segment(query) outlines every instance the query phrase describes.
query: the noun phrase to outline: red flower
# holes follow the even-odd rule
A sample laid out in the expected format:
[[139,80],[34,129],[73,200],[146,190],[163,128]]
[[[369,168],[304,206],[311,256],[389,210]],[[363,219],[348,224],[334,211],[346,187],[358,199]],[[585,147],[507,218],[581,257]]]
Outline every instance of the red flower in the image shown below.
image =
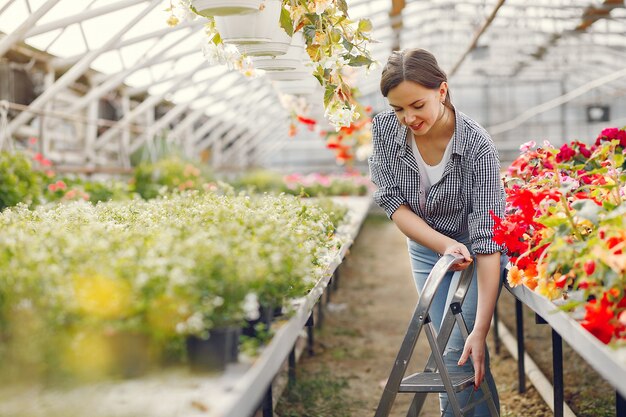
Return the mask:
[[596,265],[594,260],[588,260],[583,266],[583,268],[586,274],[588,275],[592,275],[595,270]]
[[298,115],[297,118],[299,122],[305,124],[313,126],[317,123],[317,121],[313,119],[308,118]]
[[619,144],[622,148],[626,148],[626,130],[615,128],[608,128],[603,130],[597,138],[594,145],[599,146],[601,142],[606,141],[619,140]]
[[565,144],[560,148],[560,152],[556,155],[556,159],[559,163],[571,160],[576,154],[576,151],[566,144]]
[[593,300],[589,301],[585,307],[586,312],[584,320],[580,323],[583,327],[595,336],[601,341],[606,344],[610,342],[616,329],[616,327],[610,323],[614,316],[613,312],[610,308],[611,304],[608,300],[605,293],[600,302]]

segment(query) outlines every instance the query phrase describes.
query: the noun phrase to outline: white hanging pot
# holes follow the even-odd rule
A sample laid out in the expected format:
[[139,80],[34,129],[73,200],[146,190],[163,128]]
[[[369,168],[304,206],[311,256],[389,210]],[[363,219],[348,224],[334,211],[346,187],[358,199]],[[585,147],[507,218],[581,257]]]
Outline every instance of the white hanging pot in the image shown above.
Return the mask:
[[[254,67],[258,69],[262,69],[266,71],[279,72],[297,70],[301,72],[306,70],[304,67],[302,60],[305,53],[304,44],[304,38],[301,32],[296,32],[293,36],[285,54],[277,57],[261,57],[253,59]],[[272,79],[281,79],[279,78],[275,78],[269,77]]]
[[[242,15],[220,16],[215,16],[215,25],[224,42],[239,45],[272,42],[272,36],[278,26],[280,30],[279,21],[281,5],[281,0],[264,0],[265,7],[253,13]],[[281,28],[281,32],[288,36]],[[288,45],[291,40],[287,40]]]
[[206,17],[211,16],[220,16],[235,15],[251,13],[258,11],[262,0],[192,0],[191,4],[196,10],[200,14]]

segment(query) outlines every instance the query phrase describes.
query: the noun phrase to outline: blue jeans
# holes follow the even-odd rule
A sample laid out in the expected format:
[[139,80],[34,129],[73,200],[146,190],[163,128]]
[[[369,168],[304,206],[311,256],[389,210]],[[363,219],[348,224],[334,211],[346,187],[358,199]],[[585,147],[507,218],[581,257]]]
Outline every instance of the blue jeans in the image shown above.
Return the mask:
[[[419,293],[421,293],[427,278],[434,265],[439,259],[438,254],[431,250],[407,238],[413,276]],[[442,282],[435,295],[429,311],[430,317],[435,327],[438,331],[459,279],[460,273],[449,272]],[[444,362],[450,372],[474,372],[470,359],[462,366],[457,365],[464,348],[464,341],[456,324],[444,352]],[[463,304],[463,317],[471,333],[475,322],[478,297],[478,289],[476,271],[476,267],[472,281]],[[495,383],[489,367],[489,353],[485,351],[485,378],[494,397],[496,409],[499,410],[499,400]],[[482,390],[476,391],[470,399],[473,390],[472,386],[457,394],[461,409],[468,403],[482,397]],[[466,416],[482,417],[491,416],[486,403],[482,403],[473,410],[467,411]],[[452,408],[448,404],[447,394],[439,394],[441,412],[445,411],[444,416],[453,416]],[[501,255],[501,266],[504,267],[506,263],[506,256]]]

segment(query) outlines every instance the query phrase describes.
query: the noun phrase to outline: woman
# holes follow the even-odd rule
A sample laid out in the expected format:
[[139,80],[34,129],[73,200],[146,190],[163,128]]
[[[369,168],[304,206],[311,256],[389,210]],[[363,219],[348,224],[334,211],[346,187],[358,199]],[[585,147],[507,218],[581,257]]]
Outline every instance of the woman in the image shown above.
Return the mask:
[[[369,160],[372,180],[378,188],[373,197],[407,238],[411,264],[418,292],[422,290],[427,277],[441,254],[456,254],[464,256],[464,262],[456,266],[455,271],[467,268],[475,257],[475,275],[463,306],[463,315],[470,332],[465,344],[457,328],[453,333],[444,354],[446,365],[451,372],[471,371],[470,356],[474,365],[476,391],[485,377],[499,410],[499,403],[494,381],[489,370],[489,361],[485,342],[501,283],[501,266],[505,261],[501,247],[492,241],[492,212],[501,217],[504,209],[505,196],[499,173],[500,167],[496,149],[487,132],[451,104],[446,76],[431,53],[419,49],[392,52],[383,71],[380,86],[392,109],[378,114],[373,121],[373,153]],[[437,328],[445,313],[453,272],[446,276],[433,301],[429,315]],[[475,408],[475,417],[490,415],[485,402]],[[446,395],[440,395],[441,410],[452,415]],[[466,404],[471,393],[472,386],[459,395],[461,406]]]

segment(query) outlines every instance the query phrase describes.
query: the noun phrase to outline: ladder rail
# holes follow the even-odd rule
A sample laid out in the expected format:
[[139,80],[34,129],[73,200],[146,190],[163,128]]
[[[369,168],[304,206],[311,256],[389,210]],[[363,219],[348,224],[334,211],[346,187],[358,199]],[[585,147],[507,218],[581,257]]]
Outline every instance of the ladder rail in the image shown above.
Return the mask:
[[[446,274],[452,266],[463,262],[464,258],[459,255],[448,254],[441,257],[434,266],[425,283],[424,287],[420,296],[408,329],[397,356],[391,373],[384,388],[382,396],[374,417],[385,417],[389,415],[408,365],[409,360],[404,358],[411,357],[429,311],[434,297]],[[458,295],[464,299],[466,291],[469,287],[469,283],[464,290],[458,288],[455,292],[455,298]],[[454,323],[453,319],[445,343],[449,339]],[[459,288],[461,283],[468,279],[459,279]],[[473,269],[473,262],[468,269]],[[473,275],[469,274],[469,282]],[[463,272],[462,277],[468,274]]]
[[[452,299],[449,304],[453,304],[457,301],[462,306],[472,281],[475,265],[473,263],[463,270],[460,277]],[[456,320],[452,310],[448,308],[440,327],[437,339],[438,346],[440,347],[440,352],[442,355],[454,328]],[[437,370],[433,355],[431,352],[424,371],[433,371]]]

